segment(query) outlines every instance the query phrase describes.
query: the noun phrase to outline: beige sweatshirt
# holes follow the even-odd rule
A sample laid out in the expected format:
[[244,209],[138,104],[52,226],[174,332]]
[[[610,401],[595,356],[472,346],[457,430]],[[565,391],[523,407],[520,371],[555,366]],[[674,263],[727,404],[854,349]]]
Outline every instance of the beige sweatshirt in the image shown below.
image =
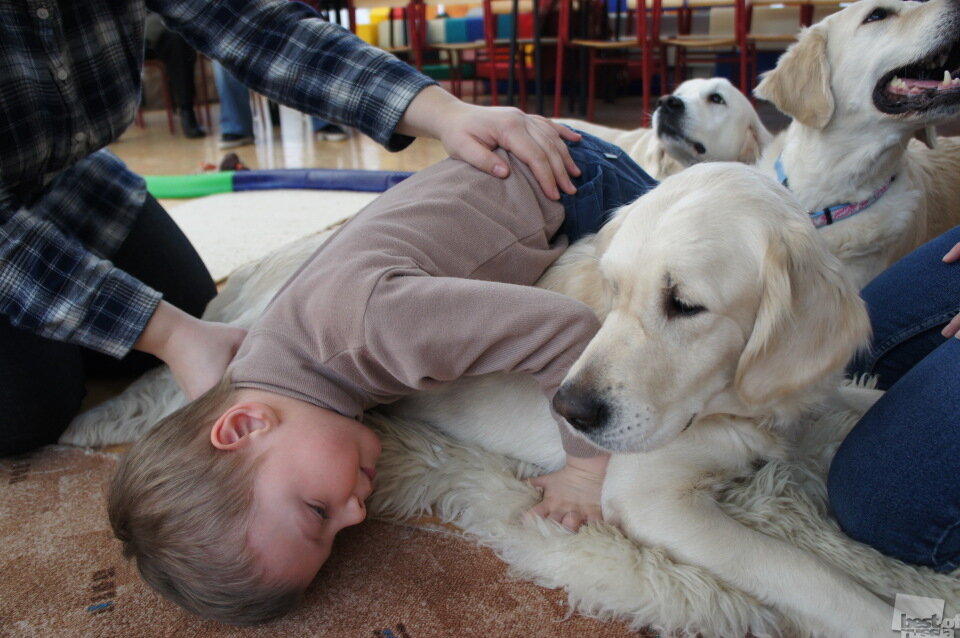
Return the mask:
[[[568,370],[600,325],[588,306],[560,294],[530,287],[567,246],[564,237],[549,241],[564,219],[563,205],[546,198],[528,168],[510,154],[498,151],[511,165],[508,179],[493,178],[458,160],[447,159],[403,181],[366,207],[320,247],[281,289],[243,343],[228,371],[235,386],[266,390],[297,398],[357,419],[364,410],[462,376],[502,372],[526,372],[534,375],[546,396],[551,399]],[[556,415],[567,452],[574,456],[592,456],[598,452]]]

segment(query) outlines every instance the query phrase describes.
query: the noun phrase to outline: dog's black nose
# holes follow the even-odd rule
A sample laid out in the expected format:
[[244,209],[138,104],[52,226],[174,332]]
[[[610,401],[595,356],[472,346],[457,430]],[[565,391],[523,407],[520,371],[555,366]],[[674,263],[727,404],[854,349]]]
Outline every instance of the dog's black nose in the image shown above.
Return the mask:
[[677,113],[682,112],[685,108],[683,100],[672,95],[662,96],[657,100],[658,107],[665,111]]
[[564,385],[555,395],[552,402],[554,410],[566,419],[574,428],[583,432],[589,432],[602,426],[606,418],[607,412],[605,404],[591,393],[579,391],[573,385]]

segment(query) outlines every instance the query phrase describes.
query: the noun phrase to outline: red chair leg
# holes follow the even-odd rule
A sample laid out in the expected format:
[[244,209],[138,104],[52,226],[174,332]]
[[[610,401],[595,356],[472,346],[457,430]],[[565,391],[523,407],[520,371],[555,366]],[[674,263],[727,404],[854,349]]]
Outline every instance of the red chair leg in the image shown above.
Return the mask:
[[554,93],[553,116],[555,118],[560,117],[560,113],[562,98],[562,93],[564,74],[564,51],[565,47],[562,42],[558,42],[556,56],[555,84]]
[[594,109],[596,86],[596,51],[591,49],[589,53],[588,89],[588,94],[587,113],[586,117],[587,121],[592,122],[594,118]]

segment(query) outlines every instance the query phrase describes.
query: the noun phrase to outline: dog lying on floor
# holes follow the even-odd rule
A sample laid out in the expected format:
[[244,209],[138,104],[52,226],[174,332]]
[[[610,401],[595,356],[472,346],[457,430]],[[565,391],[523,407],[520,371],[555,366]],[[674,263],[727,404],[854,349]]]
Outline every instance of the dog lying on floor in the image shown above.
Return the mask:
[[[754,169],[730,162],[693,166],[621,210],[598,235],[579,241],[547,272],[539,285],[582,299],[603,319],[603,326],[568,374],[552,405],[593,443],[614,452],[603,489],[603,513],[632,539],[663,547],[676,559],[710,569],[718,578],[797,619],[801,625],[840,638],[876,636],[889,627],[892,608],[831,566],[779,540],[755,532],[728,517],[716,506],[708,491],[711,485],[749,469],[758,459],[783,457],[788,430],[802,410],[831,392],[847,359],[868,339],[869,321],[856,290],[791,195]],[[424,420],[462,440],[548,467],[562,463],[563,453],[545,401],[529,379],[496,376],[462,379],[444,388],[412,396],[391,407],[391,413]]]
[[855,3],[804,31],[754,91],[794,118],[789,128],[768,147],[759,165],[791,189],[815,222],[832,250],[850,270],[858,287],[864,285],[891,263],[925,241],[960,222],[960,187],[955,184],[960,161],[957,143],[943,139],[944,148],[926,153],[908,144],[915,133],[960,114],[960,5],[954,0],[933,0],[923,3],[894,0],[867,0]]
[[679,85],[671,95],[661,97],[653,116],[653,127],[623,130],[574,119],[560,119],[556,121],[591,134],[623,148],[643,169],[656,179],[661,179],[695,163],[718,161],[737,161],[749,164],[755,163],[772,137],[761,121],[749,100],[726,79],[718,78],[688,80]]

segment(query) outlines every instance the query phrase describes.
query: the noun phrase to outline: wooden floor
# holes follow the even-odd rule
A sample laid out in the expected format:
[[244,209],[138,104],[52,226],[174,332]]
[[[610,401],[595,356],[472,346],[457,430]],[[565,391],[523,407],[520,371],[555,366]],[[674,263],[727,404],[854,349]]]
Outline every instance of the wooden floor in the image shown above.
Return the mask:
[[[290,159],[302,159],[302,166],[324,168],[417,171],[446,157],[446,153],[437,140],[419,139],[401,153],[390,153],[365,136],[353,131],[349,139],[342,142],[305,140],[302,153],[281,144],[279,127],[274,128],[272,150],[264,143],[232,149],[249,168],[279,168],[300,167],[296,161],[291,164]],[[131,126],[111,148],[133,171],[143,175],[181,175],[201,172],[205,164],[217,167],[226,152],[218,149],[220,134],[218,120],[218,104],[211,105],[213,124],[207,138],[185,139],[177,128],[176,135],[169,134],[164,111],[149,111],[144,114],[145,128]],[[639,126],[641,118],[640,98],[628,97],[609,103],[598,102],[596,122],[620,128],[633,128]]]

